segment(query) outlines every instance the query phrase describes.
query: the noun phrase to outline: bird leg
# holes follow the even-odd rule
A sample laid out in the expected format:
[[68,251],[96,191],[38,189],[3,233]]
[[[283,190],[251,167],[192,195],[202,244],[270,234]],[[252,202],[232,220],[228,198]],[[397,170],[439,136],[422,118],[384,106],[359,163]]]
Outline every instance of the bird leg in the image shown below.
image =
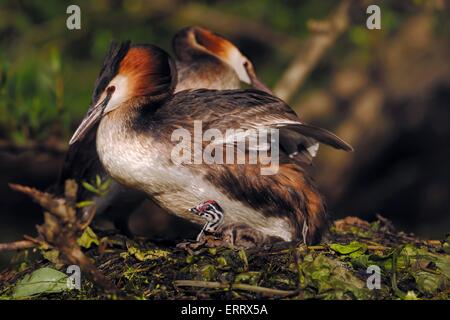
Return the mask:
[[203,237],[204,237],[205,233],[205,229],[207,228],[208,224],[208,222],[206,222],[201,230],[197,236],[196,241],[199,242],[200,242]]
[[219,238],[214,234],[208,234],[203,228],[197,237],[196,241],[184,241],[177,244],[176,247],[185,250],[190,254],[194,254],[194,250],[196,250],[202,247],[210,248],[217,247],[230,246],[220,238]]
[[307,240],[308,228],[309,230],[308,224],[306,220],[304,220],[302,231],[303,242],[306,246],[307,245],[307,241],[306,238]]

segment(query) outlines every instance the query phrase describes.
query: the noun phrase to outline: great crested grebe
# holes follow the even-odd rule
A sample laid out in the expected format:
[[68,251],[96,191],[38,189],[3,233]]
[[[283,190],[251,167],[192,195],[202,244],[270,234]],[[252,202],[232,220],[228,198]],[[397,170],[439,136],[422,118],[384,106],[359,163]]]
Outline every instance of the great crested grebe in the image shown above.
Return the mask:
[[[353,150],[349,145],[328,131],[302,123],[292,109],[281,100],[267,93],[255,89],[219,90],[185,90],[174,94],[177,76],[175,64],[167,53],[154,45],[130,46],[125,46],[114,66],[107,68],[115,71],[108,82],[102,80],[95,90],[99,96],[71,139],[70,144],[79,143],[93,127],[98,127],[96,141],[98,155],[107,173],[121,184],[143,192],[166,210],[192,222],[204,225],[204,219],[188,211],[206,199],[216,200],[226,213],[223,219],[225,225],[244,224],[265,235],[288,241],[304,237],[309,244],[319,240],[321,230],[326,224],[326,210],[321,196],[304,170],[305,163],[310,156],[310,150],[297,148],[304,142],[312,139],[348,151]],[[261,164],[174,163],[172,154],[177,142],[172,141],[172,135],[175,130],[183,128],[190,132],[194,131],[195,121],[201,121],[204,129],[214,129],[221,132],[231,129],[273,128],[279,130],[279,167],[276,174],[260,175]],[[294,146],[298,151],[294,157],[290,150]],[[225,139],[223,143],[236,143]],[[245,156],[250,152],[247,148]]]
[[175,55],[178,74],[178,83],[176,88],[176,92],[188,89],[200,89],[204,88],[221,90],[232,89],[236,89],[240,87],[241,82],[248,84],[257,89],[268,92],[270,91],[256,76],[253,65],[251,62],[234,44],[224,37],[209,30],[198,26],[187,27],[179,31],[173,38],[172,44]]
[[[254,73],[252,63],[228,40],[204,28],[196,27],[188,27],[179,31],[173,38],[173,49],[178,59],[176,63],[181,71],[178,75],[176,91],[205,88],[210,89],[238,89],[241,85],[241,81],[254,86],[263,90],[269,90],[257,78]],[[95,180],[97,175],[104,181],[109,178],[98,158],[95,144],[96,128],[93,128],[83,140],[71,145],[68,150],[54,192],[61,195],[64,191],[64,182],[68,179],[74,179],[80,183],[84,181],[90,182]],[[97,214],[105,213],[116,222],[117,228],[127,231],[128,217],[146,198],[145,194],[121,185],[115,181],[112,181],[107,194],[99,198],[83,188],[79,188],[78,199],[83,200],[95,200]],[[128,49],[129,44],[123,43],[122,45],[112,44],[95,85],[95,89],[92,98],[92,106],[99,102],[100,93],[98,89],[111,80],[123,55]]]

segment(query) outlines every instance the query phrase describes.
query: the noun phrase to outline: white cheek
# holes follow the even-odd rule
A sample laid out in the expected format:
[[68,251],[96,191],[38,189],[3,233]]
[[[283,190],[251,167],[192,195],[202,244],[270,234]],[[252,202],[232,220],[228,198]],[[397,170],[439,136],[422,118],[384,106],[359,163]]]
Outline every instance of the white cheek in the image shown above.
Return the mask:
[[113,110],[129,99],[129,90],[128,86],[129,86],[127,77],[121,75],[117,75],[109,84],[108,87],[114,86],[115,90],[104,112],[108,112]]
[[228,62],[235,71],[242,82],[249,84],[251,83],[251,81],[244,66],[245,60],[243,57],[242,53],[235,48],[233,48],[229,53],[228,58]]

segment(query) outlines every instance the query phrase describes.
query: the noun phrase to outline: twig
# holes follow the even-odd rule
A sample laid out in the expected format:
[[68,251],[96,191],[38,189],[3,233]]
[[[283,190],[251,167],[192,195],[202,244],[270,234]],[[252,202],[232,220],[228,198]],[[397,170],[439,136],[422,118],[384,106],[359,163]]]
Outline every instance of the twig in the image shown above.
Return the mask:
[[249,248],[251,249],[246,250],[247,253],[251,255],[263,255],[280,254],[285,253],[288,249],[289,251],[292,247],[296,247],[302,242],[298,241],[292,241],[288,242],[278,242],[268,245],[261,247]]
[[212,289],[221,289],[238,290],[249,291],[272,297],[277,296],[286,296],[291,295],[296,293],[296,291],[291,291],[275,289],[257,286],[245,284],[234,284],[215,282],[202,281],[192,280],[177,280],[173,282],[174,286],[181,287],[196,287]]
[[298,248],[294,248],[293,256],[297,271],[297,287],[293,294],[285,296],[288,297],[293,297],[302,294],[302,292],[306,287],[306,281],[302,266],[303,259],[299,253],[299,249]]
[[335,43],[337,39],[347,28],[349,24],[349,11],[351,0],[343,0],[338,7],[333,15],[325,22],[320,23],[320,27],[326,25],[326,28],[319,28],[317,23],[313,24],[310,29],[313,29],[314,33],[307,41],[307,50],[299,53],[294,59],[274,88],[275,95],[284,100],[289,101],[297,90],[299,89],[326,51]]
[[395,230],[394,226],[391,220],[388,219],[377,213],[376,216],[377,219],[381,222],[387,227],[389,231],[391,231]]
[[25,194],[29,196],[42,207],[47,210],[52,214],[61,218],[65,219],[72,218],[73,215],[75,215],[75,211],[69,216],[71,217],[66,217],[68,211],[66,207],[63,199],[55,199],[51,194],[39,191],[39,190],[25,186],[16,184],[9,184],[10,188],[14,190]]
[[33,242],[29,240],[20,240],[18,241],[17,241],[9,243],[0,243],[0,252],[3,251],[7,251],[22,250],[31,248],[36,247],[36,243]]
[[[387,250],[391,248],[385,246],[379,245],[367,245],[367,249],[370,250]],[[323,250],[327,250],[330,248],[327,246],[318,245],[314,246],[308,246],[307,249],[311,250],[315,250],[319,251]]]
[[403,299],[407,296],[406,295],[403,291],[398,288],[397,283],[397,260],[398,256],[401,252],[405,246],[401,246],[395,250],[392,255],[392,269],[391,284],[392,288],[397,296]]
[[[281,242],[275,244],[270,247],[262,248],[254,248],[247,250],[247,253],[251,255],[260,256],[273,255],[284,254],[293,247],[291,246],[298,247],[299,245],[305,249],[319,251],[328,250],[330,246],[324,245],[318,245],[306,246],[302,244],[295,242]],[[367,245],[367,250],[382,250],[380,251],[391,249],[385,246],[379,245]]]

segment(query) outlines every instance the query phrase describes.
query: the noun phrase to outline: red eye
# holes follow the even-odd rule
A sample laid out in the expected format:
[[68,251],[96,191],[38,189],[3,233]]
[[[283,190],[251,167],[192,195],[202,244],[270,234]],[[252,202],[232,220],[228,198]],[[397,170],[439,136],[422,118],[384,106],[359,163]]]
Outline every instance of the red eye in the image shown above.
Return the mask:
[[106,91],[107,91],[107,94],[111,94],[114,93],[115,89],[116,89],[115,86],[109,86]]

